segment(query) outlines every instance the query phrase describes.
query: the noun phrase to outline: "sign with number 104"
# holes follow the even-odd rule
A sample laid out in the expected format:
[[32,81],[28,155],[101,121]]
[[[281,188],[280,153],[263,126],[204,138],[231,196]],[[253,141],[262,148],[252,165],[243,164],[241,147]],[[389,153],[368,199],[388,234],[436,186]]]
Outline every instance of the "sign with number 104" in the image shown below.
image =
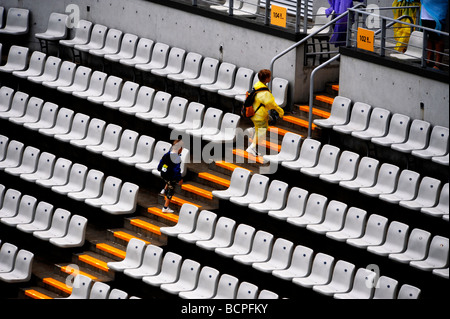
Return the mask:
[[284,7],[273,5],[271,7],[271,24],[274,25],[282,27],[286,27],[287,13],[287,9]]

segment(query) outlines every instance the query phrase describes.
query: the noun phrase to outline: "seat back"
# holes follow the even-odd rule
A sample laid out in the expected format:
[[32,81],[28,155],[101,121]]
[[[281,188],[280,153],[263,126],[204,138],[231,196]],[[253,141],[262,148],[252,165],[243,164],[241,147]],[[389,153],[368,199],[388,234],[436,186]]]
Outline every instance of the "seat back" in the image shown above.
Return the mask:
[[239,67],[236,72],[236,74],[233,89],[237,91],[235,92],[238,94],[244,94],[251,89],[252,80],[254,75],[254,70],[243,67]]
[[104,182],[104,173],[101,171],[94,169],[90,169],[87,173],[84,186],[82,191],[86,194],[89,193],[89,196],[92,196],[92,198],[100,197]]
[[53,237],[62,237],[66,235],[67,234],[69,222],[70,222],[71,214],[70,212],[64,209],[60,208],[56,208],[52,217],[51,225],[49,230],[53,232],[55,236]]
[[168,278],[169,282],[173,282],[177,280],[178,279],[182,263],[182,256],[179,255],[175,253],[169,251],[164,255],[161,268],[161,272],[159,274],[160,276],[164,276]]
[[249,225],[243,224],[239,224],[236,229],[234,235],[232,247],[238,250],[244,254],[250,252],[252,247],[253,242],[256,230],[255,228]]
[[90,278],[84,275],[80,274],[78,274],[74,279],[72,287],[72,291],[70,296],[67,298],[72,299],[88,299],[91,288],[93,284],[93,280]]
[[0,117],[5,118],[13,117],[16,116],[20,116],[24,114],[26,109],[27,104],[30,96],[26,93],[19,91],[17,91],[14,95],[14,96],[12,100],[10,109],[6,112],[2,114],[0,114]]
[[156,42],[153,47],[150,63],[154,65],[158,68],[162,68],[166,66],[169,54],[170,46],[164,43],[160,42]]
[[[78,42],[76,43],[84,44],[88,43],[90,39],[91,33],[93,27],[93,23],[90,21],[82,19],[80,19],[74,29],[75,34],[72,40]],[[65,43],[64,42],[63,40],[61,44]]]
[[397,292],[399,283],[398,282],[398,281],[392,278],[385,276],[380,276],[378,279],[373,297],[373,299],[396,299]]
[[390,116],[390,111],[387,110],[382,108],[376,107],[374,107],[370,115],[369,124],[366,130],[365,131],[370,132],[374,134],[374,136],[383,136],[387,133],[389,120]]
[[[5,167],[14,167],[20,165],[25,147],[25,145],[19,141],[13,140],[9,142],[6,152],[5,159],[3,162],[4,163],[0,162],[0,168],[2,171]],[[5,163],[5,166],[1,164]]]
[[335,263],[335,257],[322,253],[317,253],[314,257],[312,264],[311,271],[308,277],[316,279],[320,282],[328,283],[331,278],[333,268]]
[[166,92],[161,91],[157,91],[153,99],[152,107],[150,112],[152,115],[152,117],[163,117],[167,116],[172,96],[171,94]]
[[340,155],[338,162],[337,168],[335,172],[339,177],[345,180],[351,180],[355,178],[358,164],[360,160],[360,157],[358,153],[353,152],[346,150],[344,150]]
[[359,268],[356,272],[353,283],[353,286],[350,292],[352,295],[359,299],[371,299],[373,296],[375,288],[375,281],[376,273],[372,271],[365,268]]
[[267,191],[269,186],[269,181],[270,181],[268,177],[260,174],[253,174],[251,179],[250,180],[248,191],[246,195],[244,196],[247,198],[251,198],[255,200],[255,202],[261,202],[265,200],[267,195]]
[[372,244],[382,244],[385,240],[386,233],[388,220],[386,217],[376,214],[371,214],[368,219],[366,224],[364,233],[363,238]]
[[89,94],[83,96],[100,96],[104,92],[108,76],[106,73],[99,71],[94,71],[91,75],[89,82],[89,85],[86,91],[81,92],[85,92],[89,92]]
[[369,104],[361,102],[355,102],[351,110],[350,119],[348,123],[348,125],[352,125],[355,131],[356,130],[363,130],[367,128],[369,120],[371,109],[372,108]]
[[182,289],[192,290],[196,287],[201,266],[199,262],[189,259],[184,259],[181,266],[179,277],[177,281],[174,285],[180,285]]
[[249,255],[256,255],[264,257],[263,259],[268,260],[271,254],[273,246],[274,238],[273,234],[269,233],[265,231],[260,230],[256,232],[252,243],[252,247],[250,252]]
[[383,163],[380,167],[380,168],[377,175],[376,183],[374,187],[382,187],[386,193],[389,193],[394,192],[397,186],[398,180],[400,173],[400,169],[398,166],[388,163]]
[[216,295],[212,298],[215,299],[235,299],[237,293],[239,281],[238,278],[235,277],[228,274],[222,274],[219,279],[217,286],[217,288]]
[[219,131],[223,116],[223,110],[216,108],[212,107],[208,107],[205,112],[203,118],[202,129],[206,131],[214,131],[218,132]]
[[327,206],[328,198],[322,195],[315,193],[309,195],[304,212],[303,216],[304,216],[308,219],[308,223],[314,224],[319,223],[323,220]]
[[429,136],[431,129],[431,125],[429,122],[421,120],[416,119],[412,121],[407,142],[412,142],[416,143],[414,144],[416,149],[420,149],[425,148],[428,144],[429,140]]
[[439,197],[439,193],[441,189],[441,180],[427,176],[424,176],[420,182],[418,189],[416,200],[420,201],[421,204],[426,207],[431,207],[435,206],[438,202]]
[[400,288],[397,297],[397,299],[419,299],[421,294],[421,289],[417,288],[417,287],[406,284],[403,284]]
[[[131,81],[125,81],[121,89],[120,94],[120,99],[116,102],[116,106],[122,107],[130,107],[134,105],[135,103],[139,88],[139,84]],[[105,103],[105,106],[111,107],[111,105],[106,105]]]
[[336,122],[338,124],[347,124],[349,120],[351,111],[351,100],[348,98],[341,96],[336,96],[333,101],[332,105],[331,106],[330,116],[329,118]]
[[151,275],[155,275],[159,273],[161,269],[163,250],[161,247],[153,245],[154,244],[148,244],[145,248],[141,265],[139,268],[145,268],[145,273]]
[[72,215],[72,216],[69,223],[66,237],[71,240],[71,244],[80,247],[84,245],[87,225],[88,219],[80,215]]
[[44,102],[42,99],[32,96],[28,101],[25,112],[22,117],[12,118],[10,118],[10,120],[16,123],[35,122],[39,119],[42,109]]
[[[105,131],[106,123],[105,121],[97,118],[92,118],[89,122],[87,129],[85,138],[82,139],[89,142],[89,144],[83,144],[84,146],[91,145],[97,145],[101,143],[102,142]],[[73,143],[71,140],[71,144],[77,145],[78,142]]]
[[125,129],[122,134],[120,138],[119,146],[117,150],[119,152],[123,155],[120,156],[131,156],[135,153],[137,142],[139,137],[139,133],[135,131],[129,129]]
[[67,84],[72,84],[74,77],[76,69],[76,64],[72,62],[68,61],[63,61],[60,66],[60,68],[58,76],[56,80],[59,82]]
[[289,161],[297,159],[299,155],[300,145],[301,145],[302,137],[301,135],[289,132],[284,135],[284,136],[282,140],[281,148],[279,154],[282,155],[283,160]]
[[[383,246],[392,251],[397,252],[401,252],[405,250],[407,243],[408,234],[409,230],[409,225],[396,221],[392,221],[389,225],[386,234],[386,239],[382,246]],[[373,247],[368,247],[369,252],[370,251],[377,246]]]
[[184,64],[184,60],[186,55],[186,51],[183,49],[175,47],[171,47],[168,57],[167,63],[167,67],[169,67],[172,69],[171,72],[176,73],[181,72],[182,69]]
[[146,243],[142,240],[135,238],[130,239],[130,240],[127,245],[125,258],[122,260],[128,264],[130,268],[135,268],[139,267],[142,263],[146,247]]
[[22,195],[20,191],[10,188],[8,189],[7,189],[3,198],[3,204],[0,210],[1,216],[4,217],[11,217],[15,216],[18,212],[19,207],[20,203],[20,199]]
[[[328,204],[326,208],[325,214],[325,218],[321,224],[330,227],[335,230],[339,230],[343,228],[345,216],[348,208],[347,204],[336,200],[331,200]],[[307,225],[307,229],[314,229],[313,225]]]
[[418,58],[422,58],[423,44],[423,32],[419,31],[413,31],[410,35],[408,43],[406,50],[404,54],[412,56]]
[[185,58],[183,70],[183,74],[189,75],[189,78],[194,78],[199,77],[202,64],[202,57],[200,54],[193,52],[188,52]]
[[52,204],[42,201],[37,204],[34,214],[34,218],[32,223],[28,224],[21,224],[17,225],[17,228],[25,232],[29,232],[28,229],[33,229],[45,230],[49,228],[51,224],[51,220],[53,215],[53,210],[54,208]]
[[237,191],[237,194],[245,195],[248,189],[251,173],[249,170],[238,167],[234,169],[230,179],[230,184],[229,188],[230,188]]
[[110,100],[115,101],[119,99],[123,81],[124,80],[120,78],[115,76],[110,75],[107,79],[105,83],[104,90],[102,96],[108,99],[108,101]]
[[124,291],[115,288],[111,290],[109,294],[108,299],[127,299],[129,294]]
[[1,135],[0,136],[0,161],[1,161],[5,158],[7,149],[9,142],[9,138],[7,136]]
[[218,218],[217,222],[215,226],[213,238],[210,240],[214,240],[214,241],[222,246],[229,246],[232,242],[234,233],[236,226],[236,222],[233,220],[229,218],[223,216],[219,218]]
[[[32,77],[40,80],[42,80],[40,79],[47,81],[52,81],[57,79],[61,69],[62,64],[62,60],[60,58],[52,56],[48,56],[48,57],[45,62],[44,69],[44,71],[42,75],[37,77]],[[73,67],[75,65],[70,62]]]
[[331,280],[329,284],[340,291],[346,291],[350,290],[352,286],[355,273],[356,266],[349,262],[342,260],[338,260],[335,264],[333,270]]
[[21,282],[25,282],[31,279],[33,265],[34,255],[33,253],[27,250],[23,249],[20,249],[16,255],[13,272],[15,277],[15,280],[20,280]]
[[218,218],[217,214],[207,210],[202,210],[199,214],[198,219],[197,217],[196,227],[193,233],[191,234],[194,234],[199,237],[203,239],[211,239],[214,235],[215,226]]
[[92,69],[81,65],[79,66],[78,66],[75,72],[73,84],[72,85],[77,87],[79,91],[82,91],[88,89],[90,81],[92,74]]
[[83,138],[85,137],[90,120],[90,118],[88,115],[81,113],[76,113],[73,118],[71,125],[70,130],[68,133],[70,137],[70,139]]
[[169,110],[166,118],[170,118],[172,123],[179,123],[183,121],[185,117],[188,103],[188,100],[185,98],[177,96],[174,96],[171,101],[169,106]]
[[25,71],[20,71],[22,72],[26,72],[27,74],[40,75],[43,73],[47,56],[46,55],[46,54],[40,51],[34,51],[31,55],[29,62],[28,67]]
[[120,141],[120,138],[122,134],[123,128],[115,124],[110,123],[106,126],[103,138],[101,145],[106,148],[115,150],[118,146]]
[[49,17],[47,29],[46,33],[47,32],[51,32],[51,34],[58,37],[62,39],[66,38],[68,31],[67,25],[68,23],[69,17],[68,15],[55,12],[52,12]]
[[428,255],[425,261],[432,263],[434,268],[443,268],[448,267],[449,247],[449,238],[437,235],[432,238],[429,248]]
[[[122,184],[122,180],[116,177],[112,176],[107,176],[103,185],[102,195],[101,195],[100,199],[105,202],[110,203],[115,203],[118,201],[121,188]],[[89,203],[89,200],[87,200],[86,203]]]
[[89,299],[108,299],[108,296],[110,292],[111,287],[109,285],[99,281],[96,281],[92,286],[89,293]]
[[18,247],[11,243],[6,242],[1,246],[0,251],[0,272],[3,273],[9,272],[13,270],[15,264],[16,256],[18,251]]
[[408,256],[412,257],[416,260],[421,260],[426,258],[428,253],[430,241],[431,241],[431,234],[427,231],[420,229],[415,228],[411,232],[409,236],[408,241],[407,248],[405,252]]
[[239,284],[239,286],[237,290],[236,299],[257,299],[258,291],[258,287],[255,285],[245,281],[244,281]]
[[215,83],[215,84],[220,85],[221,88],[231,88],[234,83],[234,80],[236,72],[236,65],[230,63],[224,62],[222,62],[219,67],[218,72],[217,79]]
[[24,33],[28,32],[29,28],[29,13],[30,13],[28,9],[20,8],[9,8],[7,13],[6,20],[5,29],[9,29],[11,28],[18,33]]
[[336,170],[338,164],[338,160],[340,155],[340,150],[338,147],[328,144],[326,144],[321,148],[317,165],[315,167],[327,168],[326,169],[327,172],[332,173]]
[[433,127],[429,140],[429,144],[428,148],[436,151],[443,155],[447,153],[448,153],[449,147],[449,128],[437,125]]
[[372,186],[375,184],[380,163],[379,160],[369,157],[363,157],[359,162],[357,171],[356,180],[360,181],[365,186],[367,185]]
[[182,121],[182,126],[187,128],[190,129],[194,129],[199,128],[202,126],[204,114],[206,109],[205,105],[197,102],[190,102],[187,109],[185,118],[183,122]]
[[15,94],[14,89],[10,88],[6,86],[2,86],[0,89],[0,111],[2,112],[7,111],[9,110],[11,106],[12,100]]
[[40,150],[36,148],[31,146],[26,146],[23,152],[22,158],[20,162],[20,165],[15,167],[5,169],[5,172],[10,173],[14,171],[19,172],[17,173],[24,172],[34,172],[35,169],[37,164],[40,153]]
[[134,57],[136,50],[137,45],[139,38],[137,35],[129,33],[125,33],[122,38],[122,40],[120,46],[120,50],[118,54],[120,54],[121,58],[130,58]]
[[319,158],[321,142],[315,139],[307,138],[303,140],[303,141],[300,148],[300,153],[298,159],[299,160],[303,161],[310,164],[310,166],[315,166]]
[[390,121],[388,135],[391,138],[399,139],[397,140],[402,143],[407,140],[410,125],[411,123],[411,119],[409,116],[402,114],[398,113],[394,113],[391,118]]
[[201,79],[203,85],[203,83],[208,84],[214,83],[216,80],[220,62],[216,59],[209,57],[205,57],[203,60],[199,77],[196,79]]
[[208,266],[204,266],[203,268],[202,266],[200,273],[198,277],[198,283],[196,289],[198,291],[200,291],[203,296],[209,297],[213,297],[216,293],[220,273],[218,270]]
[[121,190],[119,196],[119,203],[122,204],[122,208],[128,212],[134,212],[137,206],[137,199],[139,190],[139,186],[133,183],[127,182],[126,182],[122,185]]
[[105,40],[105,44],[101,50],[106,53],[117,53],[119,50],[121,41],[123,36],[123,32],[121,30],[110,28],[112,29],[108,29]]
[[419,173],[406,169],[404,169],[400,174],[398,181],[398,185],[395,193],[399,196],[404,200],[411,200],[415,198],[417,194],[418,190],[420,175]]
[[[39,159],[37,163],[37,167],[35,173],[23,174],[28,177],[28,175],[41,176],[44,178],[50,178],[52,174],[56,157],[55,155],[47,152],[42,152],[39,157]],[[22,179],[22,175],[21,173],[21,177]]]
[[282,78],[276,77],[275,77],[272,82],[272,93],[274,97],[275,101],[275,102],[279,107],[283,108],[287,105],[288,89],[289,84],[288,80]]
[[269,262],[277,266],[277,268],[287,268],[289,265],[291,260],[292,254],[294,247],[294,242],[290,241],[283,238],[277,238],[274,242]]
[[358,237],[362,235],[364,230],[364,227],[366,223],[367,213],[366,211],[359,208],[354,207],[350,207],[347,212],[345,220],[344,228],[341,230],[347,233],[352,235],[352,237]]

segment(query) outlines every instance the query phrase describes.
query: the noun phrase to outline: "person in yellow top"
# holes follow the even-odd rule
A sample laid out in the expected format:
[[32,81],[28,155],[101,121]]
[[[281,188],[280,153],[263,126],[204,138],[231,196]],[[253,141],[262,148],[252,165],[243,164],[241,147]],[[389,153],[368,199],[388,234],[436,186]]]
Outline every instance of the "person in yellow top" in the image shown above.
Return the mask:
[[[269,117],[269,110],[275,110],[281,119],[284,114],[284,110],[276,104],[274,97],[268,89],[263,91],[257,92],[253,103],[253,107],[255,111],[255,115],[251,117],[251,119],[254,125],[255,132],[254,132],[252,144],[247,148],[247,152],[255,156],[259,156],[260,154],[257,150],[257,145],[263,145],[268,127]],[[271,71],[267,69],[263,69],[258,72],[258,77],[259,81],[255,84],[254,88],[257,89],[267,86],[271,79]],[[263,108],[258,106],[263,105]]]

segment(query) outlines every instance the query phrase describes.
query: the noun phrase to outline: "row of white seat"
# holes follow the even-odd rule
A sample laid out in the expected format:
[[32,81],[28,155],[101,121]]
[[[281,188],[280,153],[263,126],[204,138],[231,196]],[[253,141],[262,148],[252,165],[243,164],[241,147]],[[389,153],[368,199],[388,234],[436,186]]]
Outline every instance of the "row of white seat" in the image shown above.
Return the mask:
[[[357,191],[365,195],[373,197],[413,210],[419,210],[425,214],[448,220],[448,183],[443,184],[439,179],[426,176],[420,179],[420,173],[407,169],[401,170],[398,166],[388,163],[381,164],[379,160],[367,156],[363,157],[352,151],[344,150],[329,144],[322,145],[320,141],[309,138],[302,140],[300,135],[293,133],[287,133],[283,138],[280,151],[277,155],[264,155],[263,157],[266,161],[277,163],[290,170],[299,171],[303,174],[318,178],[326,182],[339,185],[345,188]],[[275,205],[283,205],[282,197],[278,197]],[[270,207],[270,195],[268,199],[261,206]],[[245,188],[243,184],[239,184],[239,193],[243,196],[242,192]],[[263,200],[264,193],[260,193],[258,199]],[[249,195],[253,196],[253,189]],[[235,181],[239,183],[243,181]]]
[[82,274],[74,274],[74,278],[72,283],[70,284],[71,288],[70,295],[66,297],[57,297],[53,299],[62,300],[87,299],[103,300],[104,299],[141,299],[140,297],[134,296],[129,296],[129,294],[123,290],[115,288],[113,288],[108,284],[104,282],[97,281],[89,277]]
[[351,99],[341,96],[337,96],[332,103],[330,117],[326,119],[315,119],[313,123],[323,128],[331,129],[342,134],[347,134],[352,136],[381,146],[388,147],[396,151],[412,155],[424,159],[429,159],[439,164],[448,166],[449,162],[449,128],[438,125],[432,126],[430,122],[424,120],[414,119],[409,116],[399,113],[392,114],[389,110],[378,107],[373,107],[367,103],[359,102],[352,103]]
[[161,233],[177,238],[182,241],[193,244],[202,249],[213,251],[220,255],[251,267],[259,271],[270,274],[281,279],[291,281],[295,284],[338,299],[345,299],[398,298],[396,290],[398,282],[391,278],[383,277],[389,284],[383,285],[376,289],[374,285],[364,285],[366,276],[374,280],[375,273],[364,268],[356,270],[356,266],[343,260],[336,261],[333,256],[319,252],[315,254],[311,248],[300,245],[296,245],[291,241],[281,238],[275,238],[271,233],[261,230],[257,231],[254,227],[244,224],[237,225],[234,220],[224,216],[220,217],[208,210],[199,211],[196,207],[185,203],[181,208],[179,222],[174,226],[161,228]]
[[10,35],[10,36],[27,34],[29,31],[30,15],[30,11],[25,8],[12,7],[8,8],[6,15],[6,23],[3,23],[3,19],[5,11],[5,7],[0,6],[0,35]]
[[47,241],[56,246],[63,248],[83,247],[85,240],[85,234],[88,220],[84,217],[70,212],[61,208],[54,209],[53,205],[26,194],[22,194],[20,191],[11,188],[7,189],[4,185],[0,184],[0,208],[0,222],[4,224],[18,229],[24,232],[33,234],[33,236],[41,240]]
[[139,186],[130,182],[122,182],[121,179],[111,176],[104,178],[104,173],[98,170],[90,169],[85,165],[78,163],[73,163],[70,159],[62,158],[56,158],[55,155],[48,152],[41,152],[40,149],[30,146],[25,146],[22,142],[15,140],[11,140],[1,134],[0,138],[2,145],[7,143],[5,156],[0,162],[0,170],[12,175],[17,176],[26,181],[34,183],[42,187],[51,189],[54,192],[66,196],[75,200],[82,201],[91,206],[100,208],[104,212],[114,215],[127,214],[133,213],[136,209],[139,190]]
[[[5,242],[1,245],[0,252],[0,281],[8,283],[18,283],[27,282],[31,279],[34,257],[34,253],[24,249],[20,249],[15,245],[9,242]],[[2,242],[0,239],[0,245]]]
[[191,259],[185,259],[179,254],[169,251],[164,254],[164,250],[161,247],[146,243],[138,238],[132,238],[127,245],[125,258],[119,261],[112,261],[107,263],[108,267],[117,272],[122,272],[129,277],[141,280],[145,283],[152,286],[157,287],[170,294],[177,295],[182,298],[187,299],[279,299],[278,295],[268,290],[263,290],[259,291],[259,287],[254,284],[244,281],[240,283],[237,278],[228,274],[221,274],[217,269],[207,266],[203,266],[198,262]]
[[[234,64],[226,62],[221,62],[217,59],[209,57],[204,57],[200,54],[193,52],[187,52],[183,48],[171,47],[164,43],[145,38],[141,38],[134,34],[128,33],[83,19],[78,21],[78,25],[74,29],[74,37],[66,40],[67,34],[66,22],[67,15],[54,12],[50,14],[47,32],[36,34],[37,39],[56,41],[62,46],[72,49],[73,54],[77,51],[101,58],[106,61],[118,63],[136,70],[146,72],[207,91],[212,92],[241,101],[245,99],[245,93],[251,88],[252,82],[258,81],[254,71],[244,67],[239,68]],[[273,79],[273,93],[277,103],[281,107],[285,107],[287,100],[288,80],[277,77]]]
[[[163,91],[157,91],[147,86],[141,86],[137,83],[132,81],[125,81],[121,78],[98,71],[93,71],[90,67],[78,66],[73,62],[65,61],[53,56],[48,57],[40,51],[33,51],[28,69],[23,69],[25,59],[21,58],[22,62],[7,64],[3,67],[3,71],[11,73],[15,76],[26,79],[30,81],[88,101],[112,109],[116,110],[159,125],[164,126],[194,135],[199,136],[208,141],[219,142],[225,142],[234,140],[234,130],[239,124],[240,116],[232,113],[226,113],[216,108],[206,108],[204,104],[193,102],[188,103],[187,99],[169,94]],[[15,46],[10,49],[22,52],[27,48]]]
[[[447,278],[448,276],[448,243],[449,239],[438,235],[432,237],[430,232],[420,229],[415,229],[409,232],[409,225],[396,221],[390,223],[386,217],[376,214],[368,215],[367,211],[356,207],[349,208],[347,204],[335,200],[329,201],[325,196],[313,193],[309,194],[304,189],[294,187],[289,194],[289,202],[285,209],[277,210],[271,210],[270,204],[266,211],[260,209],[265,205],[239,202],[240,197],[230,197],[229,200],[235,204],[247,206],[255,211],[267,213],[271,217],[281,220],[298,227],[302,227],[316,233],[324,235],[329,238],[338,241],[366,250],[377,255],[384,256],[399,262],[408,264],[416,268],[426,271],[431,271],[435,269],[447,268]],[[210,218],[209,231],[205,236],[212,236],[215,232],[223,236],[223,232],[227,233],[228,242],[222,241],[229,245],[233,234],[233,229],[214,229],[215,218]],[[283,187],[277,180],[270,185],[275,189]],[[190,223],[196,220],[196,216],[190,216]],[[224,228],[219,222],[216,227]],[[164,228],[160,232],[165,233]],[[180,210],[180,220],[182,212]]]

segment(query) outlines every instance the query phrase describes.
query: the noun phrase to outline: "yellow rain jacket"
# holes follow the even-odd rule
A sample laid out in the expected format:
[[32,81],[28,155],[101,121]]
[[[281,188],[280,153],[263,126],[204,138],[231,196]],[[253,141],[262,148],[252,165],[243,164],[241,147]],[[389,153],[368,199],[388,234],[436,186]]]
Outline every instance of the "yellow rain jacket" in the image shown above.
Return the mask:
[[[255,126],[255,129],[262,128],[268,128],[269,115],[268,111],[272,109],[276,110],[281,118],[284,114],[284,110],[277,105],[273,96],[270,91],[263,91],[257,93],[254,100],[253,105],[254,110],[257,111],[251,119]],[[255,84],[255,89],[258,89],[262,87],[268,87],[260,81]],[[265,105],[257,110],[261,104]]]

